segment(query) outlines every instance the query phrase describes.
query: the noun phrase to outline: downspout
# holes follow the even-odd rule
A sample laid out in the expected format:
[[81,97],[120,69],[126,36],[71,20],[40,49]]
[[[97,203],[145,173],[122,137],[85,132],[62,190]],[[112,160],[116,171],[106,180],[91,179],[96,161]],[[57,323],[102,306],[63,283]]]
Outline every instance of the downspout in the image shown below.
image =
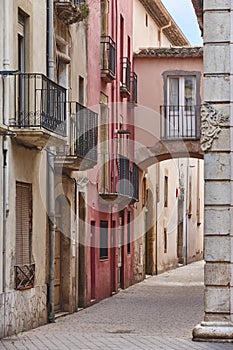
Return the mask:
[[168,28],[171,27],[172,23],[171,24],[171,19],[168,24],[164,26],[159,29],[160,31],[160,46],[161,48],[162,34],[163,30]]
[[[3,259],[2,266],[2,285],[4,313],[3,328],[3,336],[7,335],[6,334],[6,323],[5,325],[6,317],[6,262],[6,230],[8,198],[8,169],[7,162],[8,142],[8,138],[9,137],[5,136],[2,141],[3,165],[3,223],[2,258]],[[9,44],[10,42],[9,37],[10,33],[9,26],[9,5],[8,0],[4,0],[4,22],[3,27],[4,33],[3,37],[4,43],[3,51],[4,49],[3,58],[3,68],[5,71],[9,71],[10,63],[10,51]],[[9,77],[7,76],[2,77],[3,81],[3,88],[3,120],[8,126],[9,110]]]
[[[48,147],[47,150],[48,178],[47,182],[48,198],[48,208],[49,230],[50,252],[49,267],[49,294],[48,298],[49,302],[48,321],[52,323],[55,322],[54,303],[54,271],[55,249],[55,202],[54,179],[54,151],[53,147]],[[53,50],[54,46],[53,39],[53,31],[54,33],[53,20],[54,15],[53,12],[53,0],[47,0],[47,72],[48,78],[54,80],[54,55]]]

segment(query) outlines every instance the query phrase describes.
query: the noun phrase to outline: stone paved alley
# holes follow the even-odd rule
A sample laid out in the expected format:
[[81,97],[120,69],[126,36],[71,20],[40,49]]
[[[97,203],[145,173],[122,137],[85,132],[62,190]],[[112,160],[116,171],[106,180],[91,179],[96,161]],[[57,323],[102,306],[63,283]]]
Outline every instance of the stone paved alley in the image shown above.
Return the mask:
[[223,350],[233,349],[233,344],[204,343],[192,342],[191,337],[193,327],[203,319],[203,262],[197,262],[147,279],[141,283],[131,287],[110,298],[77,313],[58,319],[55,324],[51,324],[4,340],[0,343],[0,349],[15,350],[42,350],[46,349],[55,350],[73,350],[80,349],[84,350],[123,349],[131,350],[135,349],[194,350],[204,349]]

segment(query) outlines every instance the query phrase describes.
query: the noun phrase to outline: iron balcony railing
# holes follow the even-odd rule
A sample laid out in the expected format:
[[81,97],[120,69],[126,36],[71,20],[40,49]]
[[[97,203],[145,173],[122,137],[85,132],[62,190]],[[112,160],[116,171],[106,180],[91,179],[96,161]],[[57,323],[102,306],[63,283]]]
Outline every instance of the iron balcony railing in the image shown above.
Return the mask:
[[135,72],[131,72],[130,79],[130,93],[129,102],[134,105],[137,104],[137,74]]
[[97,154],[98,132],[98,114],[91,110],[76,102],[67,102],[67,111],[69,118],[68,146],[69,147],[59,147],[57,152],[59,156],[64,156],[79,157],[83,158],[97,162]]
[[109,36],[102,36],[101,39],[101,74],[102,78],[108,82],[109,82],[115,79],[116,75],[116,47],[114,40]]
[[126,157],[121,156],[123,155],[118,155],[118,181],[117,192],[122,195],[127,196],[137,201],[139,198],[139,170],[138,166],[134,163],[133,162],[131,169],[130,166],[130,160]]
[[177,105],[173,106],[161,106],[160,109],[161,121],[160,119],[161,133],[161,139],[200,139],[200,106],[192,106],[188,105],[184,106]]
[[130,82],[131,68],[131,64],[128,58],[127,57],[123,57],[122,59],[121,57],[121,79],[120,92],[122,97],[128,97],[130,94]]
[[66,135],[66,110],[65,106],[66,102],[66,90],[42,74],[32,73],[18,73],[20,74],[15,74],[9,77],[10,81],[10,89],[12,93],[11,97],[14,101],[13,108],[9,120],[9,127],[28,128],[44,128],[59,135],[64,136]]
[[21,290],[24,289],[32,288],[34,286],[35,274],[35,264],[28,264],[24,265],[20,265],[22,266],[16,265],[15,268],[15,289]]

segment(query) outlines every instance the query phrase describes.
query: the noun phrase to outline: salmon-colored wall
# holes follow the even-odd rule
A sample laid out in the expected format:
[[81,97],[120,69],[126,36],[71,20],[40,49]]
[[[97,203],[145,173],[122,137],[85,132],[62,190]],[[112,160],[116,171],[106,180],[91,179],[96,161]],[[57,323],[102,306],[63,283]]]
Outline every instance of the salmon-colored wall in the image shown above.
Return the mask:
[[[140,143],[142,143],[147,146],[152,146],[155,144],[155,140],[160,138],[160,106],[164,104],[164,86],[163,73],[167,71],[176,71],[174,70],[189,72],[198,72],[203,73],[203,58],[158,58],[136,57],[134,58],[134,63],[135,71],[138,76],[138,104],[139,106],[136,111],[136,126],[137,126],[135,139]],[[203,92],[203,80],[201,77],[201,85],[200,94],[202,100]]]

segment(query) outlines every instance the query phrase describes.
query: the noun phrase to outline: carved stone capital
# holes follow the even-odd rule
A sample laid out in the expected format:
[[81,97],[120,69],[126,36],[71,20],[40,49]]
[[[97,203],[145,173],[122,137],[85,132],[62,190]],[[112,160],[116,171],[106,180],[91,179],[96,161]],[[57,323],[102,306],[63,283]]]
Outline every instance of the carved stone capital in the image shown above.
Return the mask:
[[221,113],[217,111],[214,107],[207,103],[203,103],[201,107],[201,141],[200,139],[201,144],[201,148],[204,152],[211,148],[214,139],[218,138],[219,133],[221,132],[221,127],[226,126],[229,119],[229,116],[225,116]]

